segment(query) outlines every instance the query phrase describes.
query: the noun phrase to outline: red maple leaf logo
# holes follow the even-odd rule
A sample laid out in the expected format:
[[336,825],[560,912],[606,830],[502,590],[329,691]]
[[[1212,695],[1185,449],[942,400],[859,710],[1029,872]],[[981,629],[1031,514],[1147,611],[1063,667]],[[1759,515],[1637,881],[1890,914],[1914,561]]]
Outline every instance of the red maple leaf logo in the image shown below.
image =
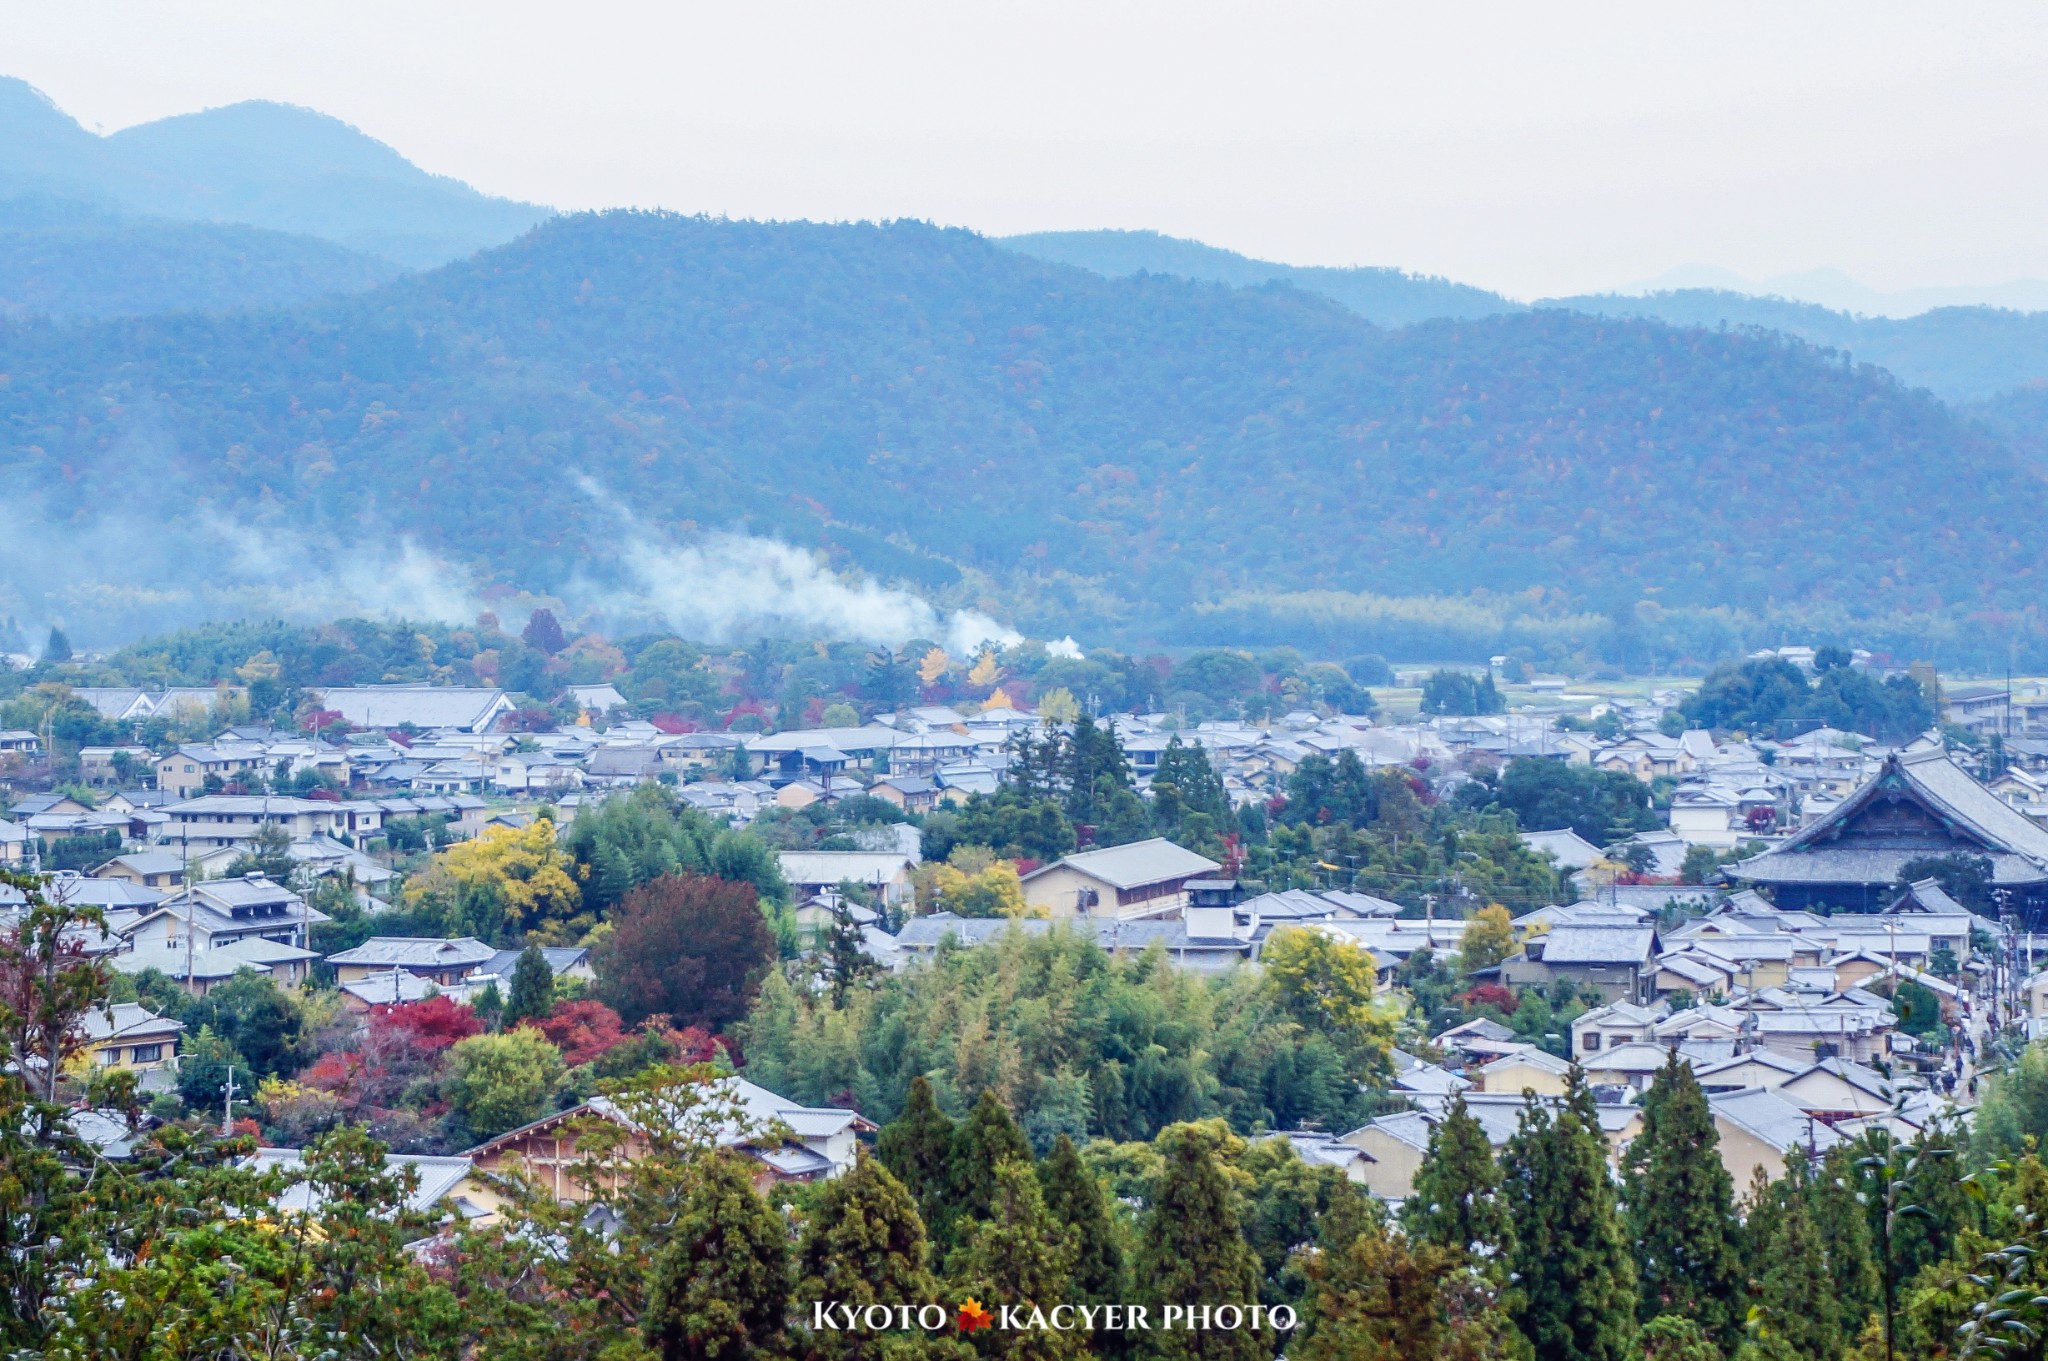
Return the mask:
[[970,1333],[976,1330],[992,1326],[994,1316],[975,1299],[970,1297],[959,1308],[955,1324],[962,1333]]

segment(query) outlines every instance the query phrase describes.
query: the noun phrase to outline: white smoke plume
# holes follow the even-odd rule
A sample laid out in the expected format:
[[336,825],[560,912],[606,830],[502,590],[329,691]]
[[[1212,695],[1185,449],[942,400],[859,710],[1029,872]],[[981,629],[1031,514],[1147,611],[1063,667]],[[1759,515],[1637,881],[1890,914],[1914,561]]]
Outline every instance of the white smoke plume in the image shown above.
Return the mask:
[[849,578],[833,573],[817,554],[765,537],[726,532],[707,533],[686,544],[663,543],[645,530],[631,511],[592,479],[583,476],[580,489],[619,520],[618,563],[629,583],[625,593],[609,592],[608,610],[654,616],[684,636],[721,643],[767,629],[895,646],[913,638],[932,638],[956,656],[970,656],[986,642],[1010,647],[1022,636],[979,611],[963,610],[945,614],[914,593],[881,584],[865,576]]
[[360,544],[322,555],[322,562],[291,538],[241,525],[218,516],[209,516],[208,531],[233,555],[230,576],[251,597],[265,602],[265,609],[288,618],[323,620],[346,616],[466,623],[482,609],[476,582],[468,570],[424,550],[408,538],[385,544]]

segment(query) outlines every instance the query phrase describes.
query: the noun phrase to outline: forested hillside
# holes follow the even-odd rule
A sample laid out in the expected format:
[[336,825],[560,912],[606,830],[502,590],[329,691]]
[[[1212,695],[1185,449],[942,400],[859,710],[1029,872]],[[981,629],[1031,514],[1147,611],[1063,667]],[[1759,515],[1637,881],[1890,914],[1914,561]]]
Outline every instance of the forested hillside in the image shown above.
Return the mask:
[[1022,626],[1174,640],[1433,597],[1450,637],[1485,646],[1457,612],[1517,612],[1652,631],[1675,619],[1709,620],[1717,648],[1790,608],[1919,651],[1953,650],[1989,624],[2030,635],[2048,541],[2048,491],[1992,437],[1887,377],[1780,339],[1547,311],[1379,331],[1337,305],[1286,286],[1239,290],[1155,276],[1116,280],[1031,260],[967,232],[919,225],[763,224],[624,213],[558,219],[508,247],[356,297],[263,315],[0,325],[0,456],[58,533],[72,535],[110,511],[203,505],[279,538],[401,532],[500,581],[552,589],[602,582],[618,554],[619,521],[606,492],[665,534],[734,527],[819,546],[882,575],[942,588],[969,570]]
[[283,306],[335,293],[360,291],[395,277],[402,270],[387,260],[355,252],[317,238],[236,225],[131,217],[77,203],[31,198],[0,202],[0,314],[87,318],[183,311]]
[[1444,279],[1382,267],[1309,267],[1263,261],[1199,242],[1148,231],[1095,230],[1028,233],[998,239],[1000,245],[1038,259],[1080,267],[1113,279],[1145,272],[1243,287],[1281,281],[1338,302],[1378,325],[1397,326],[1430,319],[1480,317],[1521,310],[1521,305],[1490,291]]
[[1543,304],[1595,315],[1654,318],[1682,326],[1767,328],[1849,354],[1856,360],[1881,366],[1910,386],[1925,387],[1946,400],[1960,402],[1980,400],[2027,383],[2048,379],[2048,313],[2013,311],[1987,307],[1942,307],[1908,318],[1860,317],[1806,303],[1713,290],[1690,289],[1639,297],[1592,295],[1548,300]]

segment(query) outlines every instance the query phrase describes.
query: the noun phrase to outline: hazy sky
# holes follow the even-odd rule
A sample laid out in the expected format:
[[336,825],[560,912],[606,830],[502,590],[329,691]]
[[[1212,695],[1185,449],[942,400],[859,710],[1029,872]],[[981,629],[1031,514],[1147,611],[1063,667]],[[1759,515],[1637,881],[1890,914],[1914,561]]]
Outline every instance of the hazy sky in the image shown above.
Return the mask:
[[1173,3],[896,3],[886,0],[709,5],[629,0],[442,2],[0,0],[0,73],[22,76],[101,130],[250,97],[302,103],[355,123],[427,167],[498,193],[571,208],[631,204],[760,217],[925,217],[997,233],[1074,227],[1149,227],[1295,263],[1399,265],[1531,296],[1626,284],[1689,263],[1713,263],[1756,278],[1832,265],[1885,289],[2048,275],[2048,6],[1994,3],[1545,4]]

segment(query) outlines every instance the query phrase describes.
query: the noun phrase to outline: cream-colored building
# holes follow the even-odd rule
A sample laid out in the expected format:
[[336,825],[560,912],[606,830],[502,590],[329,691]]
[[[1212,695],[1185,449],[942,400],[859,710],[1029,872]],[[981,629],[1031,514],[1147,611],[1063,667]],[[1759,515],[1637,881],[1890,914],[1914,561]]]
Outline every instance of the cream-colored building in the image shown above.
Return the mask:
[[1025,900],[1031,908],[1055,919],[1082,917],[1177,917],[1187,905],[1186,882],[1209,876],[1221,868],[1218,863],[1161,838],[1074,854],[1022,877]]
[[1739,1195],[1744,1193],[1759,1167],[1772,1182],[1785,1173],[1787,1156],[1796,1149],[1816,1157],[1844,1140],[1826,1123],[1777,1090],[1753,1088],[1712,1096],[1709,1101],[1719,1139],[1720,1157]]
[[182,1022],[152,1012],[137,1003],[119,1003],[106,1010],[93,1009],[85,1017],[83,1047],[99,1068],[125,1068],[146,1072],[175,1062],[179,1041],[185,1027]]
[[1477,1070],[1475,1086],[1480,1092],[1511,1094],[1532,1091],[1541,1096],[1564,1096],[1570,1064],[1530,1045],[1484,1065]]

